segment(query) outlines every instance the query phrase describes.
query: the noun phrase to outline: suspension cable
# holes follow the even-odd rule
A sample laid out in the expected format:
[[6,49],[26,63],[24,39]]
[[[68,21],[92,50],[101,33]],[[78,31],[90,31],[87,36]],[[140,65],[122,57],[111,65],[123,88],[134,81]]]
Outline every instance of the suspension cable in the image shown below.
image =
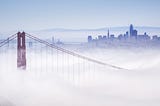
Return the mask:
[[63,48],[61,47],[59,47],[46,41],[42,40],[37,37],[31,35],[27,33],[26,32],[26,36],[34,40],[46,45],[50,47],[58,50],[64,52],[73,56],[81,58],[95,63],[102,65],[108,66],[116,69],[125,70],[130,70],[128,69],[127,69],[117,66],[105,63],[104,63],[100,61],[98,61],[94,59],[88,58],[90,57],[83,56],[74,52],[71,51]]
[[1,42],[0,43],[0,47],[2,47],[8,43],[10,42],[8,41],[11,41],[15,39],[17,37],[15,33],[14,35],[11,36]]

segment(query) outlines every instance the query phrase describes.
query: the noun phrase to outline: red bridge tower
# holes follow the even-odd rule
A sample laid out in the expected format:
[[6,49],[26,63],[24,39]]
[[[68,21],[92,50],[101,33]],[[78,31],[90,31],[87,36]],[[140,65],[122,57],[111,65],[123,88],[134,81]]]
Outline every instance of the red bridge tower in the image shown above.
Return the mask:
[[25,32],[20,33],[22,32],[18,32],[17,35],[17,68],[24,69],[25,71],[26,67],[26,51],[25,38]]

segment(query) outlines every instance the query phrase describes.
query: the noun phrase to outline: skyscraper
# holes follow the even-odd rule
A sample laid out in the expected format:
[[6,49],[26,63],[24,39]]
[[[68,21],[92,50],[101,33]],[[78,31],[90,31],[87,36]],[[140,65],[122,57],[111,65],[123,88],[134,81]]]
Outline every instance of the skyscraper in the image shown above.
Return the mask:
[[137,38],[138,32],[137,30],[134,30],[132,23],[130,26],[130,38]]
[[133,36],[133,25],[131,23],[130,28],[130,37]]

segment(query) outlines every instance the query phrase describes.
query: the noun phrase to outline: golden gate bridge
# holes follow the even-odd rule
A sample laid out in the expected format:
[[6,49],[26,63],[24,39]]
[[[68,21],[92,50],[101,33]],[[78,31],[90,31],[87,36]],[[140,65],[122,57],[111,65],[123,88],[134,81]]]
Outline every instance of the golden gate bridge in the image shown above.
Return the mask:
[[[94,59],[87,56],[82,55],[79,53],[73,52],[72,50],[66,49],[57,45],[41,39],[37,37],[27,33],[23,32],[19,32],[15,34],[0,42],[0,52],[1,56],[3,54],[4,60],[5,61],[5,55],[7,58],[7,53],[6,51],[10,49],[16,49],[16,53],[14,52],[12,52],[10,57],[12,57],[13,58],[8,61],[12,61],[14,63],[11,68],[11,66],[7,66],[7,62],[5,62],[4,61],[5,66],[4,65],[0,67],[4,67],[3,69],[10,68],[10,70],[15,69],[17,69],[29,71],[37,70],[40,71],[50,71],[66,73],[72,72],[72,73],[74,77],[75,73],[79,75],[82,73],[99,71],[101,69],[106,70],[104,69],[111,68],[112,68],[116,70],[129,70],[115,65],[109,64],[106,63],[98,60],[99,59]],[[28,47],[27,44],[30,41],[28,40],[32,40],[35,42],[31,45],[33,45],[33,47]],[[3,53],[2,53],[4,49],[5,53]],[[11,47],[9,49],[9,46],[13,46]],[[13,42],[15,43],[10,43]],[[11,56],[14,55],[16,56]]]

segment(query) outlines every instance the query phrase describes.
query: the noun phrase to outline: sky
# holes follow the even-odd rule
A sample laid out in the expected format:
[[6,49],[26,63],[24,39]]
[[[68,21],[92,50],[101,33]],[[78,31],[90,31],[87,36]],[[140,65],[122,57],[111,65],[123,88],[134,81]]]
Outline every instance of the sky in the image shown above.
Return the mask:
[[89,28],[87,29],[97,28],[108,27],[127,26],[132,23],[133,24],[137,26],[149,26],[160,27],[160,20],[159,22],[160,16],[159,12],[160,8],[160,0],[0,0],[0,31],[23,30],[36,30],[56,28],[80,29]]

